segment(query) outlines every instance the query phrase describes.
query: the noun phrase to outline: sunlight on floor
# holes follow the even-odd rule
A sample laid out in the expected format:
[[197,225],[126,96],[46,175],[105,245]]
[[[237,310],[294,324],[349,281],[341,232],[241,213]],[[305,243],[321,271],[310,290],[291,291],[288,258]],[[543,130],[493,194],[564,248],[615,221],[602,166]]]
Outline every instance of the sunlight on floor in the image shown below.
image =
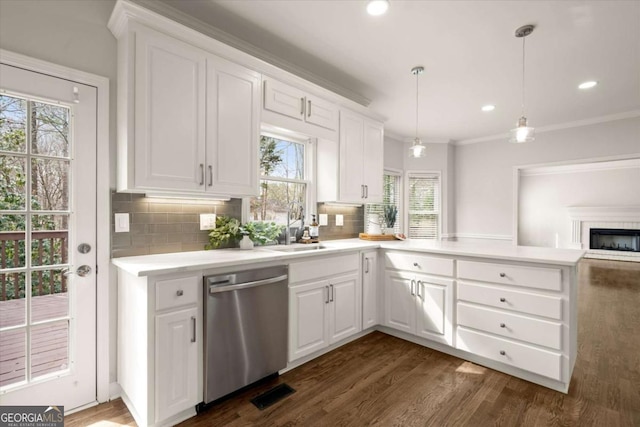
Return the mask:
[[474,364],[470,362],[463,362],[456,370],[456,372],[461,373],[471,374],[482,375],[486,373],[487,369],[481,366]]
[[87,427],[122,427],[130,425],[128,424],[121,424],[110,421],[101,420],[101,421],[96,422],[88,425]]

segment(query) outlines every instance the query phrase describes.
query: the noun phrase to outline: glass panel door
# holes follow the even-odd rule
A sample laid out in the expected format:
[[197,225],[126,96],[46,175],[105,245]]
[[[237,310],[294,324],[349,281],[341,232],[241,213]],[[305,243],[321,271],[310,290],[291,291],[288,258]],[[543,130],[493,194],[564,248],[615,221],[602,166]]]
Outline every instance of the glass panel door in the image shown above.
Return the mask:
[[43,377],[58,375],[69,369],[69,352],[70,318],[67,272],[69,267],[69,237],[71,158],[71,112],[68,106],[10,95],[2,94],[0,100],[0,350],[0,390]]

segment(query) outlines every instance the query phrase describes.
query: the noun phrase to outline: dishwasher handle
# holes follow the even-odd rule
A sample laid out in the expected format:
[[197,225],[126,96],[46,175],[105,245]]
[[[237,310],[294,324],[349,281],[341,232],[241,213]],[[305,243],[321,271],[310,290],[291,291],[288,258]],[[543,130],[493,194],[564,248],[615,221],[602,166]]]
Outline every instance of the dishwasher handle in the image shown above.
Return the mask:
[[271,278],[261,280],[229,285],[227,286],[221,286],[218,284],[214,285],[210,284],[209,287],[209,294],[213,294],[217,293],[250,288],[263,285],[271,284],[287,280],[289,275],[285,274]]

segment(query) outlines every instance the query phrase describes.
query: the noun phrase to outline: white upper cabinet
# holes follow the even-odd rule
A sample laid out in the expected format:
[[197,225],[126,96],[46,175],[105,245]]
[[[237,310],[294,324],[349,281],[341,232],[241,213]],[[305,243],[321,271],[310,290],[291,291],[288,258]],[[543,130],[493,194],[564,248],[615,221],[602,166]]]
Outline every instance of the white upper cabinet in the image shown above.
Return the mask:
[[[319,168],[318,191],[318,201],[323,202],[368,203],[382,203],[384,170],[383,161],[383,127],[382,123],[374,121],[359,114],[345,110],[340,110],[339,145],[337,151],[334,144],[330,141],[321,141],[318,146],[318,161],[326,162]],[[337,158],[339,167],[333,168],[330,163],[331,158]],[[337,176],[331,174],[335,169]]]
[[[266,111],[265,120],[273,125],[278,125],[311,135],[325,136],[324,132],[315,127],[320,127],[330,131],[335,131],[338,126],[338,109],[336,105],[299,89],[271,78],[264,78],[264,101],[263,106]],[[281,116],[285,116],[299,122],[296,126]],[[267,112],[277,113],[281,115],[271,115]],[[310,124],[314,126],[305,126]]]
[[255,195],[258,191],[258,169],[257,152],[259,137],[259,112],[260,74],[220,58],[209,57],[207,61],[207,176],[207,190],[218,194],[241,195]]
[[118,186],[118,191],[161,193],[184,196],[250,196],[258,193],[257,159],[259,135],[259,104],[261,77],[259,73],[218,57],[206,51],[146,27],[135,25],[119,42],[121,76],[122,86],[119,97]]
[[[134,109],[134,141],[128,149],[133,148],[133,164],[129,165],[118,163],[120,167],[133,166],[134,178],[127,177],[127,186],[139,189],[153,189],[199,191],[203,190],[200,182],[203,171],[198,166],[204,162],[205,147],[206,112],[205,105],[206,83],[206,53],[181,42],[152,31],[136,32],[135,42]],[[118,188],[122,190],[132,188]]]

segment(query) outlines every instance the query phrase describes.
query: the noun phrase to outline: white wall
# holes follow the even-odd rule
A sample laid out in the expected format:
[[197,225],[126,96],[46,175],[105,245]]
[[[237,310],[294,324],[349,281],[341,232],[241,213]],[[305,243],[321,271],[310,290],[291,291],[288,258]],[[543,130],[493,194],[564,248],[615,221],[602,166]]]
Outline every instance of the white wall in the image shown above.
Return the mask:
[[[116,0],[85,1],[69,0],[0,0],[0,48],[79,70],[106,77],[110,79],[110,92],[109,96],[110,108],[110,145],[111,171],[110,178],[111,186],[115,188],[115,148],[116,74],[116,41],[106,26]],[[110,300],[112,315],[110,321],[110,363],[110,381],[116,381],[116,347],[115,286],[111,286],[112,291]]]
[[569,248],[571,241],[571,222],[566,208],[577,206],[585,207],[608,206],[640,206],[640,166],[631,167],[619,165],[622,168],[600,170],[596,169],[567,171],[538,174],[535,170],[526,172],[520,179],[518,217],[518,230],[519,244],[529,246],[557,247]]
[[513,231],[513,217],[514,201],[513,174],[514,166],[539,164],[586,159],[605,158],[620,155],[640,154],[640,117],[636,117],[591,125],[538,133],[535,142],[521,145],[508,143],[506,138],[499,140],[459,146],[455,147],[455,227],[457,235],[463,238],[473,236],[511,239]]
[[385,135],[384,144],[384,168],[387,169],[402,170],[404,167],[404,161],[408,154],[404,152],[404,143],[391,138]]

